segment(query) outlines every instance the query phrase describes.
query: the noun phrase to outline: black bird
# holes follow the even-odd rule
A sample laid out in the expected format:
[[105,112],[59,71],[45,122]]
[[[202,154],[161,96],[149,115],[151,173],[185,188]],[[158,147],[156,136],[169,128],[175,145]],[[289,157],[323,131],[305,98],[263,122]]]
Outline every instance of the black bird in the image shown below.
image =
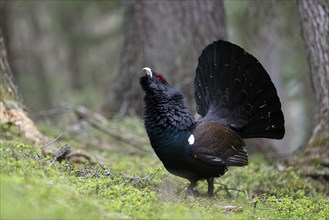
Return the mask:
[[213,197],[214,183],[214,177],[220,177],[226,172],[228,166],[244,166],[248,164],[248,155],[244,138],[263,138],[282,139],[285,133],[284,118],[281,108],[281,104],[275,87],[266,71],[257,59],[240,47],[227,41],[219,40],[207,46],[199,57],[194,83],[197,112],[203,117],[199,120],[195,120],[185,103],[182,93],[169,84],[162,74],[158,74],[147,67],[143,69],[147,74],[140,78],[140,84],[145,93],[144,99],[145,105],[144,124],[153,149],[168,171],[173,174],[189,180],[188,193],[192,193],[197,181],[206,179],[208,184],[208,195]]

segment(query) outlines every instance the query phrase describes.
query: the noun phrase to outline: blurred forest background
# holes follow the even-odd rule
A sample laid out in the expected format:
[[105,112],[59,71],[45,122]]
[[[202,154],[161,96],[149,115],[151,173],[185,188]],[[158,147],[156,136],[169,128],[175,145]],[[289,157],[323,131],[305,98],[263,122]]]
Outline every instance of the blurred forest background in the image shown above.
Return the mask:
[[[98,1],[58,0],[0,0],[0,186],[0,219],[7,219],[237,219],[328,219],[329,207],[329,40],[329,0],[190,0],[186,1],[148,0],[102,0]],[[242,168],[230,168],[230,172],[215,181],[216,190],[214,199],[207,198],[205,181],[199,183],[200,195],[191,198],[185,194],[186,181],[168,173],[152,150],[142,122],[143,104],[143,94],[139,82],[143,67],[147,66],[164,75],[169,83],[183,92],[191,111],[195,114],[194,92],[193,83],[198,57],[204,47],[218,39],[224,39],[239,45],[258,59],[271,76],[280,97],[285,118],[286,136],[281,140],[255,139],[246,141],[250,155],[249,165]]]
[[70,119],[67,113],[68,106],[76,106],[81,105],[111,118],[130,116],[140,116],[142,112],[142,93],[138,83],[139,77],[143,74],[141,70],[144,66],[148,66],[165,75],[168,81],[183,92],[194,113],[193,83],[197,59],[206,45],[220,38],[226,39],[239,45],[255,56],[270,74],[281,99],[286,121],[286,137],[282,140],[257,142],[280,155],[289,155],[306,145],[314,125],[315,106],[314,97],[311,87],[309,69],[301,30],[297,4],[295,1],[213,1],[200,3],[193,1],[183,4],[176,1],[161,1],[161,5],[156,1],[146,1],[136,4],[132,1],[20,1],[1,1],[1,23],[9,60],[15,80],[31,118],[38,123],[44,123],[64,129]]

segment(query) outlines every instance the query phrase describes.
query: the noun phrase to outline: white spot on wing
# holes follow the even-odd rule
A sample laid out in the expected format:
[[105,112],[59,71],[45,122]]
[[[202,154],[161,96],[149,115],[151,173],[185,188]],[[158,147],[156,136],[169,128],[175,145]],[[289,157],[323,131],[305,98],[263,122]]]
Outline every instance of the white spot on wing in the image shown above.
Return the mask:
[[192,133],[188,139],[189,145],[193,145],[195,141],[195,138],[193,134]]

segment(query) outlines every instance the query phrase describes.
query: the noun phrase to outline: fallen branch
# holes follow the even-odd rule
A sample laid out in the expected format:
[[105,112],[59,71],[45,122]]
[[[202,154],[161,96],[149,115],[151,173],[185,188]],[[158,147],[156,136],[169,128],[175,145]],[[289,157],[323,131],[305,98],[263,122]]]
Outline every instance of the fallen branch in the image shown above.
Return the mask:
[[[75,162],[76,163],[84,163],[85,161],[80,159],[80,158],[84,158],[86,160],[90,162],[88,163],[95,164],[97,163],[92,159],[92,157],[85,153],[81,152],[73,152],[69,154],[68,154],[66,158],[69,160],[71,160]],[[74,160],[72,159],[75,158]]]
[[115,133],[107,129],[103,124],[107,124],[107,120],[104,117],[97,113],[95,113],[86,108],[82,106],[79,106],[74,109],[75,114],[81,119],[85,120],[86,121],[92,126],[98,130],[104,133],[121,142],[127,143],[143,151],[147,152],[148,150],[145,149],[140,146],[145,144],[138,141],[136,143],[136,139],[132,139],[128,137],[121,135]]
[[[239,193],[241,192],[246,194],[246,192],[242,190],[233,188],[229,188],[227,185],[220,183],[216,183],[214,184],[218,184],[224,187],[224,189],[229,196],[232,197],[232,194],[228,191],[230,190],[234,191],[238,191]],[[216,194],[221,190],[219,187],[214,194]]]

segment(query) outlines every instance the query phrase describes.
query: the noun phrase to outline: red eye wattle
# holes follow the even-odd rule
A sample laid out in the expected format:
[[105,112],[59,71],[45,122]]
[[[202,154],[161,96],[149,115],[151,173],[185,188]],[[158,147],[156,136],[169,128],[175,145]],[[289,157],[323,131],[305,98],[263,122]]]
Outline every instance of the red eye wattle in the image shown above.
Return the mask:
[[157,74],[156,76],[162,83],[166,83],[164,82],[166,81],[163,75],[161,74]]

